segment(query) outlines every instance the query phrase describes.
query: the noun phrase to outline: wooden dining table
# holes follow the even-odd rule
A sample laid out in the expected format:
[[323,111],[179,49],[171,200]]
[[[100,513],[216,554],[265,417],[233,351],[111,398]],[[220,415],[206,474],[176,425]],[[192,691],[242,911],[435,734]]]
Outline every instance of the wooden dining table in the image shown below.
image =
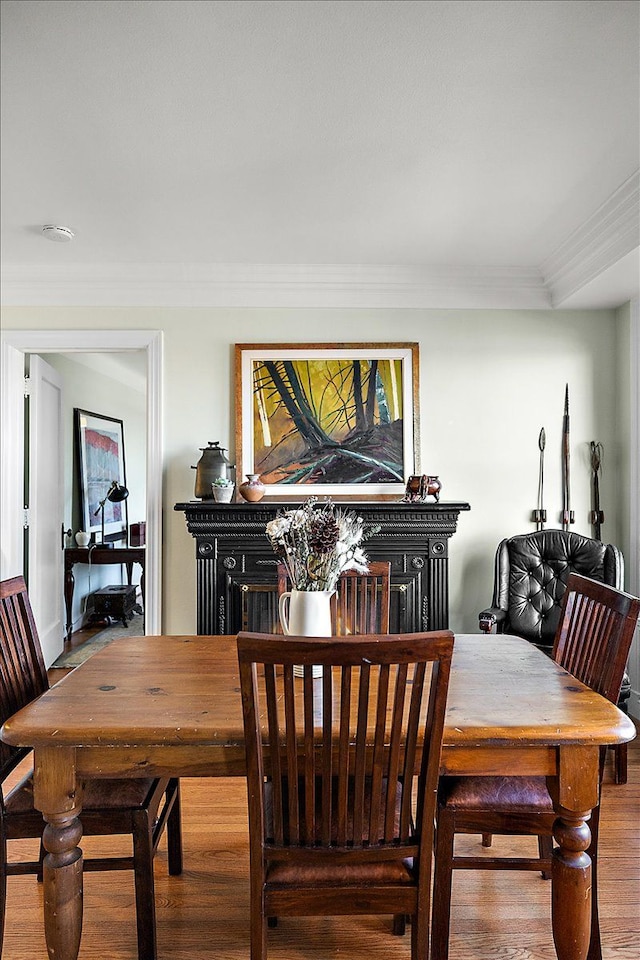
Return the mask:
[[[97,653],[5,723],[0,734],[8,744],[34,747],[34,799],[45,818],[44,921],[49,956],[58,960],[77,960],[82,924],[82,867],[81,836],[82,784],[84,778],[165,775],[197,777],[239,777],[245,775],[245,752],[235,637],[185,636],[119,638]],[[599,799],[599,747],[626,742],[635,738],[634,724],[618,708],[580,683],[528,642],[511,636],[456,635],[442,756],[442,773],[460,775],[539,775],[547,777],[557,814],[552,872],[552,925],[558,960],[585,960],[590,936],[590,899],[589,816]]]

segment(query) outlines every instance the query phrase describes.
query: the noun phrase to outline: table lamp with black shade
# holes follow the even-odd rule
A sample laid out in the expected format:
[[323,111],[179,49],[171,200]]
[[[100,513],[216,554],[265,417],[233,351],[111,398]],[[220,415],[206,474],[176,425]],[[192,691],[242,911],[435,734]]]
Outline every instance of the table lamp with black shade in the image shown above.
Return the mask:
[[126,502],[129,495],[128,489],[123,485],[113,480],[105,496],[100,502],[98,507],[94,513],[95,516],[101,515],[101,540],[100,545],[103,547],[111,547],[112,543],[105,543],[105,526],[104,515],[105,505],[107,500],[114,503],[125,502],[125,544],[128,548],[128,506]]

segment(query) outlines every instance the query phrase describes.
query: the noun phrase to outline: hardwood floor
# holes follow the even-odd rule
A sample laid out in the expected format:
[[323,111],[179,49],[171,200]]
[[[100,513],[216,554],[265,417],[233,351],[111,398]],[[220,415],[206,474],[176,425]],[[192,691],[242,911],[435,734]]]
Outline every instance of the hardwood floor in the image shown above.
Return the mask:
[[[64,640],[63,652],[68,653],[76,650],[81,647],[85,642],[98,633],[103,631],[115,622],[120,622],[105,618],[104,620],[97,621],[93,623],[89,623],[85,626],[73,632],[69,640]],[[50,684],[54,681],[50,679]]]
[[[180,877],[168,877],[165,844],[156,859],[156,893],[159,960],[248,960],[248,856],[245,785],[242,780],[184,779],[183,784],[184,874]],[[455,874],[450,960],[553,960],[555,956],[549,922],[550,884],[533,873],[461,871]],[[629,777],[627,785],[613,785],[610,763],[605,774],[600,855],[600,897],[604,960],[636,960],[640,955],[640,744],[637,739],[629,749]],[[409,960],[409,938],[392,937],[389,918],[284,918],[269,934],[269,960]],[[129,873],[92,873],[85,876],[85,914],[80,960],[136,960],[133,878]],[[9,877],[4,960],[38,960],[46,957],[42,924],[42,892],[34,877]],[[494,838],[494,843],[522,851],[530,850],[531,839]],[[85,849],[115,849],[118,839],[87,838]],[[26,843],[12,845],[14,856],[17,847],[34,856],[36,848]],[[479,838],[463,837],[464,844],[479,848]]]

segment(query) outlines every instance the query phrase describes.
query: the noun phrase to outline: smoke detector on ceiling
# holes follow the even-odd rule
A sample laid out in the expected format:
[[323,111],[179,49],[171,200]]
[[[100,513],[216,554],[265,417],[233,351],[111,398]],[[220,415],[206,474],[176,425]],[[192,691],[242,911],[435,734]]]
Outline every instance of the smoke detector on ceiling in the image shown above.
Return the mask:
[[75,235],[71,229],[67,227],[55,225],[45,225],[42,229],[43,235],[48,239],[58,242],[67,242],[72,240]]

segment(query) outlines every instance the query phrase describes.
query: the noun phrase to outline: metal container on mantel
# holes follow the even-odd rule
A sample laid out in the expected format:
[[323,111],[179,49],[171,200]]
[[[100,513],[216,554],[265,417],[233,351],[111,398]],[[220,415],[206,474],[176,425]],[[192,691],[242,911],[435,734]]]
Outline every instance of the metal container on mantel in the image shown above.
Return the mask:
[[221,448],[218,441],[214,442],[209,441],[207,448],[200,448],[202,455],[197,465],[190,467],[196,470],[195,495],[196,499],[213,500],[212,483],[216,478],[232,479],[230,471],[234,468],[225,457],[225,448]]

